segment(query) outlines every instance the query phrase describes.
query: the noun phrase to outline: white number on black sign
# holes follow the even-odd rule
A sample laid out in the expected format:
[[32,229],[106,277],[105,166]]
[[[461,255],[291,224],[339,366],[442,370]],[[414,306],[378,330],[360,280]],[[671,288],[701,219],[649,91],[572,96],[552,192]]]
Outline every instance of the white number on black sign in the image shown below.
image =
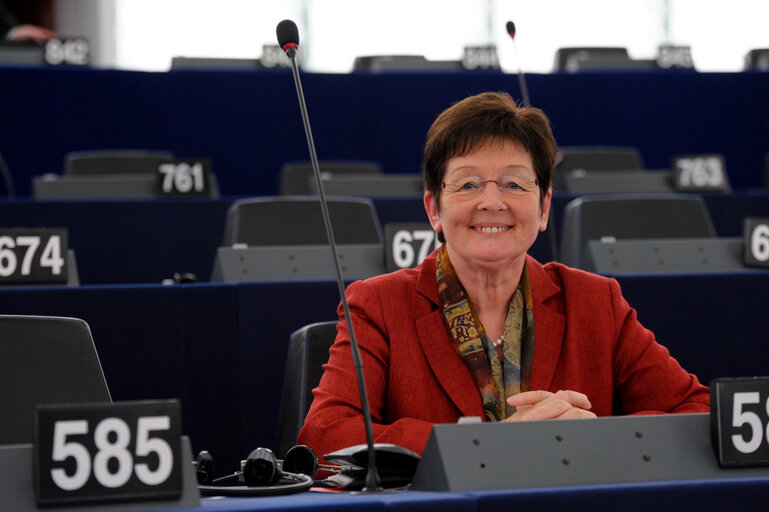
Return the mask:
[[[41,236],[5,236],[0,236],[0,277],[7,277],[17,274],[23,277],[30,276],[41,244]],[[52,235],[47,240],[43,249],[39,254],[39,266],[50,270],[53,275],[61,275],[64,264],[61,248],[61,239],[59,235]]]
[[743,241],[744,239],[744,263],[748,265],[755,266],[769,267],[769,218],[757,218],[749,217],[744,220]]
[[691,55],[691,46],[660,45],[658,49],[658,53],[657,62],[660,67],[664,69],[671,68],[683,68],[690,69],[694,67]]
[[67,64],[72,65],[87,65],[90,61],[90,45],[87,40],[82,38],[62,39],[54,38],[47,41],[45,47],[45,60],[48,64],[55,65]]
[[128,499],[169,497],[181,495],[180,437],[180,406],[177,400],[106,404],[39,406],[36,413],[35,457],[36,500],[44,504],[108,501],[118,501]]
[[[742,392],[734,393],[733,398],[733,404],[732,427],[739,428],[745,425],[749,426],[750,434],[746,441],[744,434],[732,434],[732,442],[735,448],[740,452],[744,454],[748,454],[756,452],[764,439],[764,428],[761,422],[761,418],[754,412],[743,410],[743,406],[751,404],[758,404],[760,400],[759,392]],[[769,416],[769,398],[766,403],[767,418]],[[766,439],[769,440],[769,426],[767,424]]]
[[[403,230],[396,232],[393,238],[393,258],[397,266],[401,268],[408,268],[419,264],[429,253],[440,245],[433,230],[415,230],[413,231]],[[418,246],[418,251],[415,255],[415,250]]]
[[674,160],[674,167],[676,188],[683,189],[723,189],[728,188],[728,183],[725,172],[723,158],[719,155],[702,155],[704,156],[679,157]]
[[206,188],[206,170],[203,162],[178,162],[174,163],[166,163],[160,164],[158,170],[161,176],[161,192],[164,194],[199,194],[204,192]]
[[463,67],[470,70],[475,69],[498,69],[500,67],[496,48],[493,44],[488,46],[468,46],[464,48],[464,54],[462,62]]
[[82,444],[67,437],[88,434],[88,422],[84,420],[58,421],[54,425],[54,439],[51,460],[57,462],[63,462],[71,456],[75,462],[75,469],[70,476],[64,468],[58,467],[51,470],[52,481],[62,490],[71,491],[82,489],[92,474],[103,487],[116,488],[124,486],[135,472],[140,481],[147,485],[157,485],[165,481],[170,474],[173,464],[173,457],[171,448],[165,440],[159,437],[151,437],[150,432],[169,430],[170,420],[168,416],[156,417],[140,417],[136,427],[137,437],[135,446],[136,456],[145,456],[155,452],[158,462],[157,467],[153,470],[145,463],[134,464],[133,455],[128,449],[131,438],[131,430],[127,423],[120,418],[112,417],[101,420],[94,429],[93,438],[97,450],[92,460],[88,449]]
[[769,260],[769,227],[765,224],[758,224],[753,230],[750,237],[750,242],[751,252],[756,258],[758,260],[763,262]]
[[717,379],[711,382],[711,426],[713,444],[720,466],[738,466],[769,465],[769,378],[763,377]]

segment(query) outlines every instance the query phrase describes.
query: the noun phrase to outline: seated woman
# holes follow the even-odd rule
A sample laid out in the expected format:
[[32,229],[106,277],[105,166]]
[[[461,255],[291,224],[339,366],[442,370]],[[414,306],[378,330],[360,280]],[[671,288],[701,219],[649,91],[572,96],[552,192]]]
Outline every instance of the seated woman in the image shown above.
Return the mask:
[[[351,284],[347,291],[356,338],[360,344],[376,442],[395,443],[421,454],[433,424],[456,422],[461,416],[481,416],[486,421],[520,421],[654,413],[709,412],[709,391],[695,376],[685,371],[638,321],[635,313],[622,296],[618,281],[554,263],[543,265],[526,254],[540,231],[546,230],[552,194],[551,182],[556,146],[547,118],[538,108],[519,108],[506,93],[485,93],[462,100],[443,112],[429,129],[424,155],[424,203],[430,222],[444,244],[414,269],[406,269]],[[347,328],[340,306],[338,334],[298,441],[323,454],[366,441]]]

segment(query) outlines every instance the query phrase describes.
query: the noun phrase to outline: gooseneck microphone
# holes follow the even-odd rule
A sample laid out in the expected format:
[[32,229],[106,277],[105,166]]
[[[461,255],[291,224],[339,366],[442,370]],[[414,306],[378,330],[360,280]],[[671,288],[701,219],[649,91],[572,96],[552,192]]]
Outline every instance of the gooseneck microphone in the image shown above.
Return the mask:
[[365,426],[368,455],[366,482],[362,492],[383,492],[376,465],[372,421],[363,372],[360,351],[354,332],[335,241],[330,219],[322,181],[312,135],[296,59],[299,42],[298,28],[292,20],[283,20],[277,25],[276,32],[279,45],[288,55],[291,65],[310,155],[313,172],[318,191],[325,227],[332,256],[335,266],[337,281],[350,338],[351,351],[356,374]]
[[507,31],[513,42],[513,50],[514,50],[520,87],[522,95],[523,107],[530,107],[531,105],[525,78],[520,65],[520,61],[518,57],[515,39],[516,30],[515,25],[512,21],[508,21],[506,24]]

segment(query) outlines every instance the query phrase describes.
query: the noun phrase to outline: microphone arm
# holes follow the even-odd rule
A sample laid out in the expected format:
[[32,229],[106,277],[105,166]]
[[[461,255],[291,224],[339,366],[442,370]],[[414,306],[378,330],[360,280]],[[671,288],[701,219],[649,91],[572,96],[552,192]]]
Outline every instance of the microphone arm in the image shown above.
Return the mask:
[[296,59],[297,43],[283,45],[290,61],[310,155],[314,178],[317,185],[321,208],[329,244],[336,271],[337,282],[350,338],[350,342],[354,368],[356,373],[365,426],[368,456],[366,484],[362,492],[381,492],[382,488],[376,466],[373,430],[370,409],[363,372],[360,351],[354,332],[349,306],[346,297],[343,279],[323,186],[320,174],[318,162]]
[[506,29],[512,40],[514,53],[517,66],[517,71],[520,89],[521,89],[523,106],[526,107],[531,107],[531,105],[526,82],[525,77],[522,71],[517,51],[517,47],[515,39],[516,32],[515,25],[512,21],[508,21],[506,25]]
[[[524,107],[531,107],[531,105],[525,78],[520,66],[520,62],[518,60],[517,50],[515,50],[516,58],[517,63],[518,61],[518,73],[519,85],[522,92],[523,104]],[[514,42],[513,46],[516,47],[515,42]]]

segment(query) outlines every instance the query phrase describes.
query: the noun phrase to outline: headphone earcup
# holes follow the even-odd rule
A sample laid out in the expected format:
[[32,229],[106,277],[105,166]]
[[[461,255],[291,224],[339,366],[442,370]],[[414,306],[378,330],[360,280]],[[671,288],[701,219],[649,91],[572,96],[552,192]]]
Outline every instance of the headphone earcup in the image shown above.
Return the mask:
[[243,480],[247,486],[267,486],[271,485],[277,480],[280,474],[275,456],[271,450],[267,448],[258,448],[250,453],[243,467]]
[[196,478],[199,485],[208,485],[213,481],[214,473],[214,460],[211,454],[207,451],[201,451],[197,456],[195,463],[196,471]]
[[282,466],[283,471],[298,474],[303,474],[314,478],[318,470],[319,464],[318,458],[312,449],[305,445],[297,445],[288,450],[284,458]]

